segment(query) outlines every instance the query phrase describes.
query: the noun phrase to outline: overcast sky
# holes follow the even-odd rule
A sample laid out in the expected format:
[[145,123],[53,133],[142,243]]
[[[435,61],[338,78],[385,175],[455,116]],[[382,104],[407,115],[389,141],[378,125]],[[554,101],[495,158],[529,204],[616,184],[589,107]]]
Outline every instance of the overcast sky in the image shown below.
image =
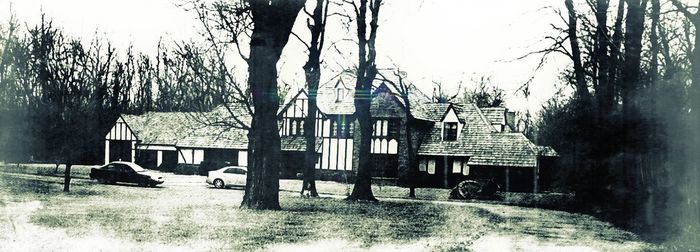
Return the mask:
[[[490,75],[493,83],[506,90],[508,108],[522,110],[529,107],[533,112],[540,109],[540,104],[554,94],[561,69],[567,67],[568,61],[565,57],[552,57],[532,82],[532,95],[528,104],[515,90],[532,76],[540,58],[536,57],[514,61],[517,57],[544,47],[541,41],[544,36],[552,33],[550,23],[563,24],[551,7],[558,9],[564,8],[561,0],[492,0],[488,1],[462,0],[388,0],[382,9],[378,39],[378,64],[381,69],[396,65],[409,74],[407,78],[428,94],[432,93],[433,81],[442,82],[446,88],[455,89],[462,80],[465,87],[472,88],[468,80]],[[42,11],[68,34],[89,40],[96,34],[109,39],[115,45],[124,49],[131,43],[137,51],[153,54],[159,38],[169,41],[190,40],[197,37],[198,22],[193,15],[176,6],[173,0],[0,0],[0,17],[7,18],[12,10],[19,20],[30,25],[38,23]],[[282,58],[280,73],[285,82],[303,85],[303,71],[301,67],[306,60],[303,45],[291,38]],[[340,41],[344,39],[353,39],[352,35],[340,26],[339,19],[330,20],[328,41]],[[328,50],[326,63],[335,68],[357,62],[355,57],[344,57]],[[353,44],[340,42],[339,46],[342,52],[353,52],[358,49]],[[298,25],[294,28],[302,36],[307,33],[304,27]],[[324,80],[330,77],[331,73],[324,73]],[[299,19],[297,25],[305,21]]]

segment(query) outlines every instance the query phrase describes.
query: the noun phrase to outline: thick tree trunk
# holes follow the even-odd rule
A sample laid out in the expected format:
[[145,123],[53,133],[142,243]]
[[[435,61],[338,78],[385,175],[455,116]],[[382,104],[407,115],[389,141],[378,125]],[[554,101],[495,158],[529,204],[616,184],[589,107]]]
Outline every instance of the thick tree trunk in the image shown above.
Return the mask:
[[277,70],[276,66],[284,47],[287,43],[294,22],[305,1],[300,0],[294,1],[251,1],[249,3],[251,9],[254,28],[251,36],[248,79],[249,90],[251,91],[254,110],[251,126],[248,135],[249,140],[248,151],[248,170],[246,188],[241,207],[257,209],[279,209],[279,176],[281,153],[281,146],[279,133],[277,127],[277,111],[279,107],[279,99],[277,85]]
[[371,95],[369,90],[357,90],[355,94],[355,114],[359,130],[355,130],[353,154],[357,159],[357,172],[356,179],[352,193],[347,199],[350,200],[358,200],[377,201],[373,194],[371,186],[371,172],[373,165],[370,161],[370,155],[372,128],[372,123],[370,111],[371,99]]
[[641,118],[638,93],[640,85],[642,40],[644,29],[644,13],[646,0],[627,0],[628,11],[626,23],[626,31],[624,44],[625,48],[624,59],[622,70],[622,87],[621,91],[623,110],[623,127],[625,131],[623,138],[623,183],[625,192],[622,213],[629,217],[629,225],[634,225],[639,224],[634,216],[638,216],[638,204],[641,200],[640,194],[644,191],[640,187],[639,168],[640,162],[639,147],[644,144],[642,135],[639,133]]
[[[354,101],[355,109],[355,115],[359,130],[355,130],[353,150],[353,154],[357,159],[357,174],[354,188],[347,200],[363,200],[376,201],[371,188],[371,175],[372,165],[370,161],[370,155],[372,128],[372,122],[370,110],[371,102],[371,90],[372,84],[377,74],[377,70],[375,62],[376,58],[376,49],[375,44],[378,26],[378,17],[380,8],[382,4],[381,0],[370,1],[368,7],[368,0],[360,0],[359,8],[356,9],[357,17],[358,57],[357,80],[356,80]],[[367,37],[367,10],[369,9],[371,13],[371,17],[369,25],[369,37]]]
[[71,173],[72,164],[71,162],[67,162],[65,166],[66,166],[64,173],[64,184],[63,191],[65,192],[69,192],[70,190],[70,185],[71,177],[70,173]]

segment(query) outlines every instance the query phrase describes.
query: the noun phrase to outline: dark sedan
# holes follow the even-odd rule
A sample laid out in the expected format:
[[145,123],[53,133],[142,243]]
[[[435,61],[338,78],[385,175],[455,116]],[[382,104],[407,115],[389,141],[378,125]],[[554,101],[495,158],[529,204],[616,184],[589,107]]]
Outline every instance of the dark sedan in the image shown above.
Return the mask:
[[163,178],[159,174],[151,172],[132,162],[127,162],[119,161],[117,162],[112,162],[96,168],[92,168],[89,177],[101,183],[108,183],[112,184],[118,182],[135,183],[141,186],[148,186],[153,187],[164,182]]

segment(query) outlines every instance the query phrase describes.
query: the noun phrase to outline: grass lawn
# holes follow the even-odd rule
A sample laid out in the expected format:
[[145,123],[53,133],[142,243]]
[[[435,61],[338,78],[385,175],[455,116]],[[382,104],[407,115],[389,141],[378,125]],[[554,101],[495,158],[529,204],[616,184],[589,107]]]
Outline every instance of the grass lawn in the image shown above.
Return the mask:
[[[589,216],[547,210],[475,203],[411,201],[397,199],[383,200],[378,203],[353,203],[335,198],[308,199],[300,197],[293,181],[282,181],[282,188],[288,186],[293,192],[282,191],[280,197],[283,211],[257,211],[238,208],[243,194],[242,190],[217,190],[204,185],[199,176],[166,175],[166,183],[157,188],[143,188],[127,185],[101,185],[82,179],[74,179],[71,193],[62,193],[62,178],[4,172],[0,171],[0,251],[31,250],[100,250],[111,251],[134,250],[249,250],[253,249],[274,250],[338,250],[359,249],[382,250],[481,250],[485,249],[528,250],[594,249],[631,251],[651,249],[651,245],[638,241],[635,236]],[[328,183],[320,183],[320,192],[343,192],[346,188]],[[385,187],[375,190],[375,194],[407,193],[399,188]]]

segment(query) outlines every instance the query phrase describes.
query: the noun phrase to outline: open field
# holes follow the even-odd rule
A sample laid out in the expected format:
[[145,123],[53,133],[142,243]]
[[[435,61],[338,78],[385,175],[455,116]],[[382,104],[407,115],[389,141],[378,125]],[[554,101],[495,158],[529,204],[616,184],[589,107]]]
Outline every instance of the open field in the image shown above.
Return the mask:
[[[565,250],[593,251],[597,250],[634,251],[654,249],[652,245],[640,241],[632,234],[613,227],[590,216],[557,211],[478,203],[393,199],[383,198],[380,203],[350,203],[341,199],[346,185],[335,183],[323,183],[319,191],[340,195],[311,199],[301,198],[296,191],[300,182],[295,180],[282,181],[283,186],[294,190],[281,192],[282,211],[258,211],[238,209],[243,193],[240,189],[220,190],[209,188],[203,181],[203,177],[166,174],[166,183],[156,188],[144,188],[128,185],[102,185],[83,179],[74,179],[71,193],[62,193],[62,178],[0,171],[0,251],[34,250],[102,250],[106,251],[145,250],[261,250],[405,250],[414,251],[437,250],[524,250],[528,251]],[[376,188],[378,196],[384,192],[401,192],[399,187]]]

